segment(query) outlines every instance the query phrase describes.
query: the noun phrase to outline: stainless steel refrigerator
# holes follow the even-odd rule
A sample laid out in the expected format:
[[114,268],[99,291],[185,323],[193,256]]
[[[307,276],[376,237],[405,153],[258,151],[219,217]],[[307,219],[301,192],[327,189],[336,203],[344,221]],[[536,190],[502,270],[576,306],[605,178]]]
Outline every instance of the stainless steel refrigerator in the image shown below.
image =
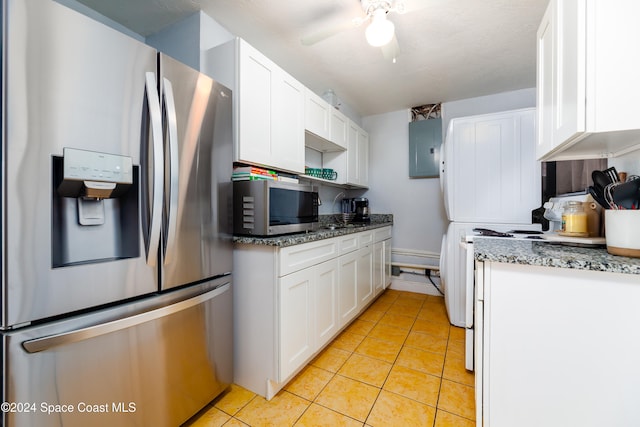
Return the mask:
[[2,65],[1,288],[2,385],[4,426],[179,425],[214,398],[232,381],[232,287],[231,194],[232,140],[231,91],[207,77],[133,39],[50,0],[2,0]]

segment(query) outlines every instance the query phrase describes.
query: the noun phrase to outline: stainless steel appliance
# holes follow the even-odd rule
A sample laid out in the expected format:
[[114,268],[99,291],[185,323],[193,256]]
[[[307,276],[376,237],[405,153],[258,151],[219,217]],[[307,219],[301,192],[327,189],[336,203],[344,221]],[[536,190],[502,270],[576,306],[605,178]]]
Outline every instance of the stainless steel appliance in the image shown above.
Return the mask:
[[3,0],[2,5],[2,247],[2,282],[0,327],[2,331],[3,401],[17,404],[34,403],[33,407],[2,411],[3,426],[146,425],[178,426],[220,393],[232,380],[231,245],[231,92],[216,82],[145,45],[50,0]]
[[369,202],[367,198],[361,197],[353,198],[343,199],[343,213],[351,213],[355,214],[354,217],[353,222],[358,223],[370,223],[370,217]]
[[234,181],[234,233],[241,235],[252,235],[261,236],[285,234],[316,229],[319,223],[318,208],[320,202],[317,190],[311,185],[265,180],[256,180],[252,181]]

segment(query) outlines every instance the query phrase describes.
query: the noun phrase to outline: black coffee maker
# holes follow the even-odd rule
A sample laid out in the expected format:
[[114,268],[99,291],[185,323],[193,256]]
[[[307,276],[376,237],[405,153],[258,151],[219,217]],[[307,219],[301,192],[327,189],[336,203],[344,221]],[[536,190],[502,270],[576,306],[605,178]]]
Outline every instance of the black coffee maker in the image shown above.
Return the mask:
[[361,223],[365,224],[370,223],[370,219],[369,202],[367,198],[360,197],[356,198],[343,199],[343,212],[348,213],[354,213],[355,215],[353,221],[355,223]]

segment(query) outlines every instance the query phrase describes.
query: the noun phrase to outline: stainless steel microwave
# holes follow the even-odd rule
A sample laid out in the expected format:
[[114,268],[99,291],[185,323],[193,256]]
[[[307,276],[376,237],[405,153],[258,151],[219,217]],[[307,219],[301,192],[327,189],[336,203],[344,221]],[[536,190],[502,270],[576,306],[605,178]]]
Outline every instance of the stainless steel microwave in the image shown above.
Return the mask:
[[317,229],[318,225],[318,214],[319,198],[315,186],[266,180],[257,180],[255,181],[235,181],[233,186],[234,214],[234,234],[245,235],[266,236],[300,232]]

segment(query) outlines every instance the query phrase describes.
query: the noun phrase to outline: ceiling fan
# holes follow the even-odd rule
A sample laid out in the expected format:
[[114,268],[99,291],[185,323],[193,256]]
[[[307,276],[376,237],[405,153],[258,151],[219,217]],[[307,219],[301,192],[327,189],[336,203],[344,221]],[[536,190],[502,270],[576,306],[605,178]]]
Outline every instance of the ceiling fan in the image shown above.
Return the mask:
[[[310,46],[341,32],[361,25],[370,20],[370,22],[365,31],[365,37],[368,43],[374,47],[381,47],[384,57],[395,62],[397,56],[399,52],[399,45],[395,33],[395,27],[392,21],[388,19],[388,13],[395,13],[401,14],[407,12],[407,0],[359,0],[365,16],[359,16],[347,21],[342,22],[336,25],[314,33],[301,39],[303,45]],[[408,0],[409,3],[417,3],[417,1]]]

